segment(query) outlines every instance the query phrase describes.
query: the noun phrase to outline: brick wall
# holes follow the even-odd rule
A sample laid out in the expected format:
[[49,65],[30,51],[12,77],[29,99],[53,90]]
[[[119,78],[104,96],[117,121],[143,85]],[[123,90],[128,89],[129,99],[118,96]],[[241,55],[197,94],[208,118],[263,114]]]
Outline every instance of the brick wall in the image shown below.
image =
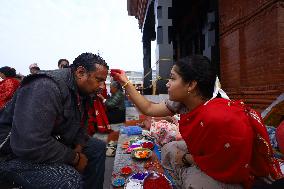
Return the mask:
[[261,111],[267,107],[273,100],[284,91],[284,3],[276,0],[219,0],[220,30],[220,60],[221,80],[222,86],[229,94],[233,99],[241,98],[258,110]]

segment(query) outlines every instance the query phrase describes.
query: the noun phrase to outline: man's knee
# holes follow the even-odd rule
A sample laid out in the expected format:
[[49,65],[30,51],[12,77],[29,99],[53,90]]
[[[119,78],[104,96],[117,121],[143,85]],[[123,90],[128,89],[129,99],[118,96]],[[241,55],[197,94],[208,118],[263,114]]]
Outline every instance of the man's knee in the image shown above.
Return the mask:
[[103,141],[95,138],[91,138],[88,142],[85,150],[87,152],[85,153],[91,152],[91,154],[96,153],[96,155],[105,155],[106,149],[106,143]]

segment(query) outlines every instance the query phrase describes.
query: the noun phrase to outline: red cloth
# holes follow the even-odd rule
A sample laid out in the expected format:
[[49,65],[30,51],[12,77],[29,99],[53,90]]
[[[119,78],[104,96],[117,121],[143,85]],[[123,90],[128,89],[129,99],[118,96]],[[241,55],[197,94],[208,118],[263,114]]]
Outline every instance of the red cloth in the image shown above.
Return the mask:
[[280,151],[280,152],[284,154],[284,121],[282,121],[276,129],[276,138]]
[[[86,106],[87,110],[87,118],[85,118],[85,116],[83,116],[83,120],[87,120],[88,133],[90,136],[94,134],[96,132],[96,128],[98,132],[103,133],[109,132],[111,131],[108,119],[106,113],[105,114],[106,109],[105,105],[102,102],[97,96],[95,100],[91,102],[87,102]],[[106,84],[102,91],[101,95],[105,98],[107,97],[107,93]]]
[[17,79],[8,77],[6,78],[0,82],[0,109],[2,109],[5,105],[13,96],[18,87],[19,87],[20,83]]
[[[254,110],[247,107],[240,102],[235,102],[220,98],[209,101],[206,105],[201,105],[189,113],[181,115],[180,126],[180,132],[188,147],[189,152],[191,153],[195,162],[201,170],[211,177],[219,181],[227,183],[237,183],[242,184],[246,188],[250,188],[253,182],[255,176],[268,176],[270,173],[273,178],[278,178],[282,176],[279,165],[273,157],[272,150],[267,132],[259,117]],[[262,139],[258,140],[259,135]],[[253,115],[253,119],[250,115]]]
[[108,119],[105,112],[105,108],[103,104],[100,100],[100,99],[97,98],[92,102],[87,103],[87,121],[88,133],[89,135],[93,135],[96,131],[96,127],[98,132],[103,133],[109,132],[111,131]]

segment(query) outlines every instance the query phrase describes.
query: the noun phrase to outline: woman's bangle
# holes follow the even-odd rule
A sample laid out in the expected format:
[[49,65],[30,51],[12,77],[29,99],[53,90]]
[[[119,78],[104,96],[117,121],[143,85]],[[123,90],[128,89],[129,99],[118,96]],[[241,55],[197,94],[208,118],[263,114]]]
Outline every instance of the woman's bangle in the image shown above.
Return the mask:
[[123,85],[122,86],[124,89],[130,82],[130,80],[129,80]]

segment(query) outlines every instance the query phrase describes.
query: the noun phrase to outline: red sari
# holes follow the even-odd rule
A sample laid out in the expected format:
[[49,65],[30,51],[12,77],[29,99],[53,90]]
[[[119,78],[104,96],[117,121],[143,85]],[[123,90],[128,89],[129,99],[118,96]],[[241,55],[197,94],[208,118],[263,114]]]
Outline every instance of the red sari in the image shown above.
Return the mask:
[[17,79],[9,77],[6,78],[0,82],[0,109],[2,109],[6,104],[13,96],[18,87],[19,87],[20,83]]
[[241,102],[235,102],[220,98],[210,100],[207,104],[201,105],[189,113],[181,115],[180,126],[180,132],[187,145],[189,151],[192,155],[195,162],[200,169],[212,178],[225,183],[240,183],[246,188],[250,188],[253,182],[255,177],[264,177],[271,175],[274,179],[282,177],[278,162],[274,159],[269,137],[260,117],[255,111],[247,107]]

